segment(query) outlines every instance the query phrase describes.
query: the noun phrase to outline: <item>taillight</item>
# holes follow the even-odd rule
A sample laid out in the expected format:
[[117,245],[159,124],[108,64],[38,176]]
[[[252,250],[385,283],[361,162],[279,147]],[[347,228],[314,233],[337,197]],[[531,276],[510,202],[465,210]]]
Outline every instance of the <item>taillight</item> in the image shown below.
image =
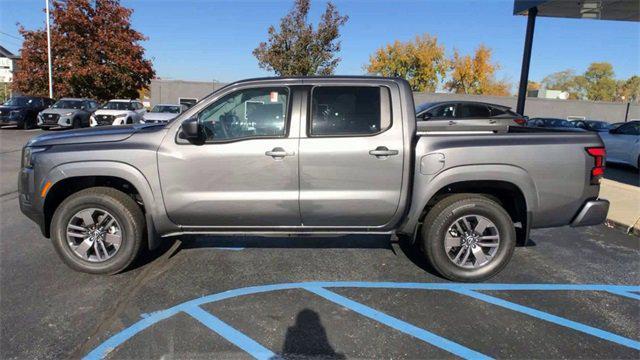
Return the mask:
[[514,121],[515,122],[519,125],[525,125],[526,121],[526,119],[522,118],[515,118]]
[[604,174],[605,166],[605,157],[606,153],[604,147],[591,147],[586,149],[587,153],[594,158],[594,166],[591,170],[591,185],[598,185],[600,182],[600,180]]

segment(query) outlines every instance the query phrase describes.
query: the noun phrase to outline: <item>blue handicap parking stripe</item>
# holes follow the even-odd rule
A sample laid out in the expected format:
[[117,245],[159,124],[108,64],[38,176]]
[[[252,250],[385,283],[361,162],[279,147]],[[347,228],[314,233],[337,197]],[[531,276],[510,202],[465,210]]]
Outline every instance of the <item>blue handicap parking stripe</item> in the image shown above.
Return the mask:
[[246,335],[227,324],[221,320],[198,306],[192,306],[183,310],[183,311],[197,320],[207,327],[252,356],[257,359],[263,359],[265,360],[278,358],[272,351],[264,347]]
[[420,328],[362,304],[320,287],[305,287],[303,288],[326,299],[383,324],[435,346],[466,359],[492,359],[485,355],[470,349],[452,341]]
[[[84,357],[89,360],[100,359],[140,332],[157,323],[181,312],[194,312],[200,315],[205,312],[203,319],[219,319],[197,307],[204,304],[247,295],[290,289],[304,289],[318,291],[324,294],[344,298],[339,300],[354,307],[350,308],[373,319],[383,319],[385,324],[435,345],[447,346],[452,353],[467,354],[469,358],[486,358],[486,356],[451,341],[375,310],[327,290],[326,288],[361,288],[443,290],[453,291],[517,311],[614,342],[638,349],[640,344],[636,341],[566,319],[476,292],[474,291],[517,291],[521,290],[540,291],[603,291],[629,298],[640,300],[640,286],[591,284],[587,285],[567,284],[497,284],[491,283],[471,284],[449,283],[404,283],[382,282],[302,282],[255,286],[235,289],[194,299],[167,309],[144,315],[142,319],[112,336],[98,346]],[[234,335],[229,338],[239,340],[241,345],[229,340],[246,351],[252,351],[261,357],[269,351],[253,340],[226,324],[213,321],[208,322],[215,325],[217,329]]]
[[640,294],[635,293],[627,291],[613,290],[608,290],[608,292],[609,292],[616,295],[633,299],[638,300],[640,300]]
[[625,346],[638,350],[640,350],[640,342],[621,336],[599,329],[554,315],[505,300],[471,290],[451,290],[457,293],[475,298],[476,299],[522,313],[550,322],[566,327]]

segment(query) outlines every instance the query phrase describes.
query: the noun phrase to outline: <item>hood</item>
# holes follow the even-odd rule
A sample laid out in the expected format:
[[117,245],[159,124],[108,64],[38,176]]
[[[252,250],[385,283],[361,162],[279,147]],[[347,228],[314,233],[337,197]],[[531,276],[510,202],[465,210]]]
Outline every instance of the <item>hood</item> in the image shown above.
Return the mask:
[[121,115],[126,115],[131,113],[131,111],[125,110],[117,110],[103,109],[99,109],[94,112],[94,115],[110,115],[114,116]]
[[180,115],[181,114],[170,113],[151,112],[144,114],[144,116],[143,117],[145,121],[168,121],[173,119]]
[[114,126],[104,127],[99,127],[48,133],[37,136],[31,139],[27,142],[26,146],[40,146],[61,145],[85,143],[97,143],[123,141],[130,137],[134,134],[141,131],[147,131],[161,130],[163,126],[139,124],[133,125]]
[[68,108],[70,109],[60,108],[47,108],[40,113],[43,114],[56,114],[63,115],[71,112],[75,112],[79,111],[78,109],[74,109]]

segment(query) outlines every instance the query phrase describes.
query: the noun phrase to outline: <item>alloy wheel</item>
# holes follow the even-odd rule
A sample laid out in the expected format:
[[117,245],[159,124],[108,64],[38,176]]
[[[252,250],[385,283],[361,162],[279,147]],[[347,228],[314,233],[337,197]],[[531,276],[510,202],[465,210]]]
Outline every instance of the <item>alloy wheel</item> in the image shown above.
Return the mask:
[[485,217],[480,215],[471,214],[460,217],[454,221],[445,234],[445,250],[450,261],[460,267],[468,269],[477,269],[489,263],[496,256],[500,243],[500,235],[496,226],[492,221]]
[[123,236],[122,228],[114,216],[105,210],[97,208],[88,208],[79,211],[69,219],[66,231],[66,236],[68,245],[75,255],[86,261],[93,262],[103,262],[108,260],[116,254],[121,245]]

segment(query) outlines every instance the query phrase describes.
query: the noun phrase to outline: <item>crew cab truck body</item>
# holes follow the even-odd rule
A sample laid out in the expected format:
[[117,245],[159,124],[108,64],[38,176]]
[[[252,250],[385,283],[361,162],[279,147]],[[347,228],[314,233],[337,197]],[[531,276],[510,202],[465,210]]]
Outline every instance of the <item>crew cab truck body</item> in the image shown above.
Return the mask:
[[133,125],[41,135],[29,141],[23,152],[23,166],[19,176],[20,205],[23,212],[40,225],[44,235],[51,238],[62,259],[74,269],[94,273],[115,273],[127,268],[142,246],[153,248],[166,236],[193,233],[222,234],[336,234],[363,233],[402,234],[418,242],[434,268],[450,280],[479,281],[495,274],[508,263],[517,240],[526,240],[530,228],[591,225],[604,221],[609,202],[598,199],[598,179],[603,169],[603,146],[597,135],[589,133],[557,133],[538,129],[499,127],[495,129],[436,126],[416,121],[412,93],[406,81],[400,79],[361,77],[331,77],[327,78],[275,78],[240,81],[216,91],[167,125]]

